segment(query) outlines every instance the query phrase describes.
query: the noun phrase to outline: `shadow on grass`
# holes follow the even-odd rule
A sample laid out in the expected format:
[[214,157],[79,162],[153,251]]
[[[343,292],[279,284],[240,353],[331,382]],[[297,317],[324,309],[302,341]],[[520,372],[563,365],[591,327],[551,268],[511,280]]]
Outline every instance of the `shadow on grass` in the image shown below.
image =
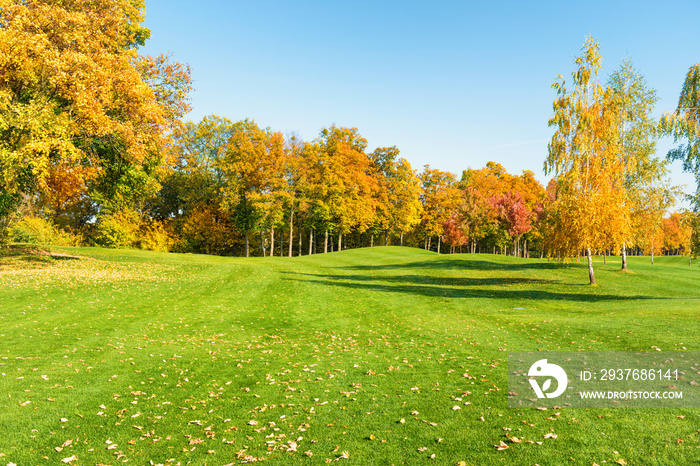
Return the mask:
[[[460,279],[436,279],[430,284],[408,284],[397,280],[375,279],[369,277],[316,275],[310,274],[309,278],[296,278],[290,277],[286,280],[353,289],[367,290],[377,292],[408,294],[430,297],[458,298],[482,298],[512,300],[561,300],[583,302],[603,302],[660,299],[666,299],[657,297],[639,295],[625,296],[611,294],[558,292],[544,289],[500,288],[492,288],[488,286],[511,285],[541,285],[547,281],[531,280],[485,279],[480,283],[476,280],[466,280],[470,285],[461,285],[453,283]],[[389,283],[371,283],[369,282],[391,282]]]
[[[341,273],[337,274],[286,272],[288,280],[379,292],[408,294],[432,297],[463,298],[479,298],[521,300],[561,300],[581,302],[602,302],[657,299],[664,299],[656,296],[634,295],[621,295],[601,292],[582,283],[565,283],[562,279],[538,278],[515,276],[509,272],[549,272],[566,269],[577,264],[563,264],[552,262],[537,261],[529,262],[524,261],[500,262],[467,258],[451,259],[449,260],[429,260],[377,265],[360,265],[331,267]],[[460,276],[436,276],[430,272],[441,270],[467,270],[481,272],[468,277]],[[395,275],[383,274],[373,275],[372,272],[392,271],[399,272],[403,269],[418,273]],[[562,290],[562,287],[576,287],[570,291]],[[353,274],[342,274],[351,271],[360,272]]]
[[67,261],[80,260],[80,257],[56,253],[52,253],[34,245],[15,244],[2,247],[0,247],[0,263],[4,260],[8,260],[17,263],[23,263],[29,265],[49,264],[55,261]]
[[557,280],[520,277],[438,277],[427,275],[408,274],[404,275],[384,275],[376,277],[364,274],[343,275],[323,274],[317,274],[294,272],[282,272],[286,274],[313,277],[330,281],[375,282],[387,282],[393,284],[405,284],[428,285],[460,287],[469,287],[529,285],[542,285],[563,284]]
[[[370,265],[337,267],[338,269],[364,271],[376,270],[409,269],[471,270],[507,270],[511,271],[524,270],[557,270],[566,269],[576,265],[571,263],[545,262],[541,260],[534,262],[521,262],[517,261],[501,263],[492,261],[465,258],[453,259],[449,256],[437,256],[434,260],[429,260],[380,265]],[[441,257],[450,257],[450,260],[440,260]]]

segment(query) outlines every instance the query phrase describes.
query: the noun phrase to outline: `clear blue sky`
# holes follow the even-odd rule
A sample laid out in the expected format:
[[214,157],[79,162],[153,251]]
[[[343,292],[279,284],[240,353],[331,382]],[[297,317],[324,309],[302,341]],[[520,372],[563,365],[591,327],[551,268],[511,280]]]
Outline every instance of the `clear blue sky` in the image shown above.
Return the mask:
[[[699,1],[592,1],[588,2],[520,1],[310,1],[146,0],[146,26],[152,30],[152,38],[141,52],[150,54],[171,53],[176,61],[190,63],[194,80],[192,122],[212,113],[235,121],[250,117],[260,125],[285,133],[296,132],[303,140],[313,140],[321,129],[332,124],[358,128],[372,148],[395,145],[418,171],[425,164],[460,175],[463,168],[482,168],[490,159],[499,162],[512,174],[530,168],[543,183],[548,179],[541,170],[553,130],[547,127],[555,94],[550,86],[559,73],[568,79],[585,38],[589,33],[600,43],[603,57],[603,81],[628,56],[658,94],[657,114],[674,109],[688,68],[700,60]],[[695,188],[693,176],[681,173],[680,163],[672,165],[672,182]],[[663,155],[672,146],[671,141],[660,141],[659,154]]]

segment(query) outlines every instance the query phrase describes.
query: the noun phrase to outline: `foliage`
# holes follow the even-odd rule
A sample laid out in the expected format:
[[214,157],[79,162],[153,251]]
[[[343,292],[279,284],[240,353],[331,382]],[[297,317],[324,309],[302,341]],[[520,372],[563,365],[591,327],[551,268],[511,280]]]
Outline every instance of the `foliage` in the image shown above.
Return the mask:
[[629,232],[629,211],[627,193],[624,186],[625,176],[629,171],[630,161],[622,156],[621,139],[619,135],[619,121],[620,113],[612,92],[598,83],[595,78],[601,65],[601,57],[598,44],[590,36],[583,46],[583,55],[575,60],[577,68],[572,74],[575,89],[569,91],[562,77],[552,85],[558,95],[553,104],[554,115],[548,122],[557,129],[548,147],[548,155],[544,168],[547,173],[554,173],[557,177],[556,215],[552,217],[557,223],[553,232],[557,237],[549,239],[548,255],[562,259],[579,256],[581,250],[585,250],[588,257],[590,282],[595,283],[592,264],[592,254],[609,250],[618,252]]
[[[190,81],[187,67],[170,64],[167,58],[140,57],[136,50],[151,34],[139,24],[143,21],[143,1],[131,0],[45,2],[1,0],[2,24],[0,31],[0,217],[4,217],[16,209],[20,194],[40,195],[50,213],[61,212],[88,193],[99,203],[118,198],[108,209],[114,211],[129,207],[153,190],[153,184],[146,181],[159,163],[169,130],[177,125],[177,120],[188,108],[185,100]],[[126,197],[130,206],[120,201]]]
[[264,225],[273,226],[280,220],[283,206],[285,165],[286,161],[285,142],[281,133],[259,128],[253,121],[246,120],[238,123],[227,142],[226,151],[220,166],[225,178],[225,184],[222,189],[223,199],[223,207],[231,212],[236,224],[245,234],[245,246],[246,256],[249,256],[249,234]]
[[450,218],[460,199],[460,194],[454,174],[436,169],[432,169],[429,165],[425,165],[423,172],[419,175],[422,185],[421,202],[423,206],[423,213],[421,219],[420,228],[428,237],[437,236],[442,236],[444,232],[444,225]]
[[327,229],[336,230],[345,235],[353,229],[361,232],[365,231],[372,225],[377,205],[375,195],[378,188],[378,181],[371,176],[371,161],[365,150],[368,144],[356,128],[332,127],[323,129],[314,144],[310,145],[310,153],[307,159],[310,163],[309,180],[316,202],[315,210],[318,223]]
[[155,251],[167,252],[172,250],[176,242],[174,235],[164,223],[157,221],[152,221],[150,222],[144,222],[140,227],[136,243],[140,249],[143,249]]
[[139,214],[132,210],[124,210],[102,215],[98,220],[92,237],[95,243],[100,246],[112,248],[124,248],[135,247],[138,239],[141,220]]
[[672,136],[675,142],[684,141],[685,143],[669,151],[666,157],[670,160],[682,160],[684,171],[691,173],[695,176],[698,185],[695,196],[690,199],[696,211],[700,210],[700,62],[690,68],[683,84],[676,110],[672,113],[665,113],[662,117],[659,124],[660,130],[663,134]]
[[27,243],[43,245],[55,245],[66,246],[75,245],[79,242],[77,238],[57,228],[51,221],[41,217],[31,216],[26,216],[9,224],[9,241],[17,243]]

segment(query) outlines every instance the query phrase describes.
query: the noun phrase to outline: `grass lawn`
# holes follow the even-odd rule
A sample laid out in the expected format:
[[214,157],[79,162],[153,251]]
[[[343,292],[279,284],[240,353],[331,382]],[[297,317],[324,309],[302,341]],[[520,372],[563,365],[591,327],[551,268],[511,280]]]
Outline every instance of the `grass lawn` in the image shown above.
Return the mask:
[[[410,248],[379,247],[300,258],[228,258],[89,248],[52,248],[65,256],[27,254],[17,249],[0,259],[0,451],[0,465],[53,465],[74,457],[70,464],[230,464],[258,459],[273,464],[320,464],[332,461],[363,465],[385,464],[550,465],[575,464],[683,465],[700,463],[700,410],[597,410],[563,409],[559,412],[507,408],[507,352],[519,350],[689,350],[700,351],[700,268],[681,257],[638,258],[630,257],[630,273],[618,273],[619,261],[596,262],[597,287],[589,287],[585,262],[566,265],[491,255],[441,255]],[[499,441],[505,441],[510,448],[497,452]],[[524,441],[512,444],[507,436],[516,436]]]

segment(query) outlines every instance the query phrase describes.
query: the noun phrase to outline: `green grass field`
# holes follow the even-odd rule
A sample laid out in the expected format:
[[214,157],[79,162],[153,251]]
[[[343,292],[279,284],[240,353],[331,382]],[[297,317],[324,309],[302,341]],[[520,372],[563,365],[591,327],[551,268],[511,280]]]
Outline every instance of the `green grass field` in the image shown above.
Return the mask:
[[[72,459],[71,464],[236,464],[257,459],[273,464],[319,464],[333,461],[363,465],[386,464],[550,465],[577,464],[679,465],[700,463],[700,412],[696,410],[598,410],[562,409],[558,417],[551,411],[508,409],[507,404],[507,351],[526,350],[700,350],[700,269],[677,257],[660,257],[652,267],[648,258],[630,257],[631,274],[618,273],[619,261],[596,262],[598,286],[590,287],[584,263],[567,265],[489,255],[441,255],[410,248],[382,247],[298,258],[228,258],[89,248],[52,248],[65,256],[35,255],[16,248],[0,261],[0,464],[51,465]],[[499,441],[505,441],[510,448],[497,452]],[[519,444],[508,441],[508,435],[523,439]]]

